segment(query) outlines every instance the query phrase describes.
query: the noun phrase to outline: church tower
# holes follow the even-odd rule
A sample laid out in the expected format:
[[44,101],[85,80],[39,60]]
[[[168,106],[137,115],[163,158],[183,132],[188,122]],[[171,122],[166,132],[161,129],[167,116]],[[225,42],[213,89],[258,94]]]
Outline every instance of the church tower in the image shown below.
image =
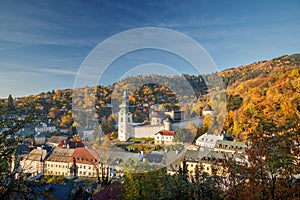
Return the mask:
[[127,91],[124,91],[123,95],[123,99],[121,105],[119,106],[120,108],[120,110],[118,114],[118,139],[121,141],[127,141],[131,136],[131,129],[132,119],[132,115],[129,111],[129,101],[127,93]]

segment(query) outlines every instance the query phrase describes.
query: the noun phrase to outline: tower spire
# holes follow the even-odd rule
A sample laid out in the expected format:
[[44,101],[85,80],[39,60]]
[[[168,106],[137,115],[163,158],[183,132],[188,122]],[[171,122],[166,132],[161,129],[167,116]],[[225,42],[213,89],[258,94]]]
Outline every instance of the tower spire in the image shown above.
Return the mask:
[[119,106],[121,109],[125,109],[126,114],[128,111],[129,113],[129,99],[127,93],[127,88],[123,93],[123,99],[121,105]]
[[132,129],[131,125],[132,121],[132,115],[129,111],[129,99],[127,93],[127,88],[123,93],[123,98],[122,102],[119,107],[120,107],[120,110],[118,114],[118,139],[121,141],[125,141],[130,137],[132,133]]

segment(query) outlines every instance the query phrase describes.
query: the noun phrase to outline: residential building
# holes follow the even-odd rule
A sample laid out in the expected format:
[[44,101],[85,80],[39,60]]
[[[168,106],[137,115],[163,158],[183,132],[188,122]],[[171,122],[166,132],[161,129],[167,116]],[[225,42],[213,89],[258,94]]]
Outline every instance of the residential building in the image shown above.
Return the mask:
[[69,164],[70,166],[73,165],[73,160],[74,158],[78,169],[77,174],[79,176],[93,177],[97,177],[97,170],[99,169],[98,156],[95,151],[87,149],[87,148],[82,147],[80,148],[75,148],[73,153],[70,159],[69,160]]
[[[195,175],[196,167],[196,165],[201,172],[205,172],[210,175],[214,174],[215,172],[217,176],[227,176],[228,174],[224,168],[224,161],[230,159],[232,159],[238,162],[244,162],[245,158],[242,153],[234,152],[215,151],[211,149],[205,148],[204,149],[196,150],[187,150],[186,152],[185,159],[187,168],[190,176],[194,176]],[[183,162],[181,162],[181,167],[183,167]]]
[[[202,149],[204,150],[199,150],[195,151],[191,150],[187,150],[185,159],[187,168],[189,173],[189,176],[195,176],[196,166],[198,167],[199,171],[204,172],[210,175],[212,175],[213,171],[216,170],[217,175],[221,176],[223,173],[222,163],[221,162],[223,158],[224,160],[224,154],[212,151],[213,150],[207,149]],[[181,162],[181,167],[183,167],[183,162]]]
[[212,149],[214,148],[217,141],[218,140],[224,140],[225,133],[224,135],[224,133],[218,134],[220,135],[214,134],[210,134],[206,133],[197,138],[196,143],[196,145],[202,148],[208,148]]
[[48,123],[46,123],[42,122],[35,127],[35,132],[40,133],[46,132],[50,132],[51,133],[56,131],[56,127],[51,123],[51,120],[49,120]]
[[246,149],[246,144],[243,142],[238,142],[223,140],[217,140],[214,149],[214,151],[222,152],[239,153],[243,153]]
[[46,140],[46,138],[44,134],[42,133],[38,133],[35,135],[34,136],[35,145],[41,145],[45,144]]
[[67,134],[69,133],[69,128],[64,127],[60,127],[59,130],[60,133]]
[[70,169],[69,171],[70,165],[70,160],[72,160],[72,156],[74,152],[75,149],[70,149],[58,147],[56,147],[53,151],[51,155],[46,159],[45,164],[45,174],[48,175],[60,175],[69,176],[70,174]]
[[74,148],[83,147],[85,146],[80,137],[81,136],[76,135],[74,137],[70,139],[71,140],[65,139],[58,144],[57,146],[65,148]]
[[24,173],[30,174],[34,176],[35,175],[42,173],[44,173],[44,161],[47,155],[47,151],[42,149],[34,149],[22,159],[20,163],[21,171]]
[[48,144],[54,147],[58,146],[59,144],[68,139],[68,136],[51,136],[47,141]]
[[172,142],[174,138],[175,134],[174,131],[160,130],[162,131],[160,131],[156,133],[154,138],[155,140],[155,144],[158,145],[168,145],[172,144]]

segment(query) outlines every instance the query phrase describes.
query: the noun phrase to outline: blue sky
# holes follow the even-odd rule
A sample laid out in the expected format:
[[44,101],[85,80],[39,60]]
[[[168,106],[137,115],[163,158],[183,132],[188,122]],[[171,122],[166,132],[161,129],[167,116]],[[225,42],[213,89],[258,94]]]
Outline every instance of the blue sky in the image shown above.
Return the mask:
[[[204,47],[216,64],[219,70],[251,63],[260,60],[270,59],[286,54],[300,53],[300,1],[207,1],[203,0],[195,1],[106,1],[82,1],[70,0],[58,1],[54,0],[48,1],[21,1],[11,0],[0,2],[0,97],[7,97],[10,93],[15,97],[33,94],[54,89],[73,88],[75,78],[81,64],[89,53],[102,41],[120,32],[135,28],[146,27],[159,27],[172,29],[183,33],[191,37]],[[111,72],[117,74],[114,78],[121,77],[126,71],[118,71],[123,66],[131,67],[150,63],[160,63],[171,66],[183,73],[193,73],[187,63],[169,54],[151,50],[146,50],[125,55],[114,63]],[[107,74],[107,80],[114,80]]]

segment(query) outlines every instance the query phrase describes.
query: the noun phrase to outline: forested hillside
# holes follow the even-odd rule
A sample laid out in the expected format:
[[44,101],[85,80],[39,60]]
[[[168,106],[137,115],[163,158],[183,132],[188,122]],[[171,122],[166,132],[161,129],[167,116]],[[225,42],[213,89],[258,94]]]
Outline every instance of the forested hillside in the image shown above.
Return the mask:
[[[257,128],[259,119],[274,123],[278,128],[283,129],[296,124],[299,119],[300,91],[300,54],[295,54],[290,56],[283,56],[267,61],[261,61],[251,64],[235,68],[225,70],[219,73],[223,80],[225,88],[222,92],[226,92],[227,96],[227,111],[224,129],[228,134],[232,134],[238,140],[245,140],[247,135]],[[113,119],[111,107],[111,98],[113,93],[117,89],[134,88],[132,84],[137,84],[138,86],[130,97],[131,108],[134,115],[134,120],[140,122],[147,119],[149,107],[154,104],[159,104],[167,110],[183,108],[191,116],[193,112],[199,114],[206,103],[211,104],[213,100],[207,95],[212,89],[212,85],[207,85],[205,80],[209,80],[210,83],[214,83],[216,73],[196,76],[192,75],[174,76],[169,77],[157,75],[129,77],[121,81],[109,86],[99,86],[82,88],[82,95],[77,95],[73,100],[77,104],[86,109],[86,113],[81,113],[88,116],[88,112],[93,104],[94,99],[96,112],[92,117],[98,119],[100,122],[109,119],[113,124]],[[2,112],[15,113],[19,115],[27,114],[30,112],[34,114],[36,123],[47,120],[49,118],[58,126],[70,128],[73,124],[72,102],[72,89],[51,91],[12,100],[4,99],[0,100],[0,108]],[[121,101],[121,93],[113,97],[119,102]],[[186,102],[186,106],[180,107],[179,102]],[[176,88],[177,94],[171,89]],[[84,96],[85,93],[91,94],[88,96]],[[217,115],[216,122],[219,120]]]
[[220,73],[228,87],[226,90],[228,95],[227,118],[225,125],[225,129],[243,141],[246,135],[252,132],[259,126],[259,122],[272,122],[274,126],[283,131],[299,123],[300,89],[300,54],[296,54],[289,56],[284,56],[267,61],[261,61],[234,69],[230,69],[223,71]]

